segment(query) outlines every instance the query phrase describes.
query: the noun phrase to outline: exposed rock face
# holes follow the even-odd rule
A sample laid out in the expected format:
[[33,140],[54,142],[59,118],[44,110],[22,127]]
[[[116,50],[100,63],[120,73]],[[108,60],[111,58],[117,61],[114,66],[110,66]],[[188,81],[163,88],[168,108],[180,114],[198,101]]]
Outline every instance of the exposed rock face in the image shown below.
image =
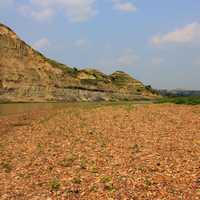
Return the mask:
[[78,70],[56,62],[45,57],[41,54],[33,49],[20,39],[18,37],[11,29],[0,23],[0,102],[34,102],[57,101],[87,101],[110,100],[130,100],[140,98],[150,98],[157,97],[150,90],[146,89],[144,85],[123,72],[116,72],[111,75],[106,75],[96,70],[90,69]]

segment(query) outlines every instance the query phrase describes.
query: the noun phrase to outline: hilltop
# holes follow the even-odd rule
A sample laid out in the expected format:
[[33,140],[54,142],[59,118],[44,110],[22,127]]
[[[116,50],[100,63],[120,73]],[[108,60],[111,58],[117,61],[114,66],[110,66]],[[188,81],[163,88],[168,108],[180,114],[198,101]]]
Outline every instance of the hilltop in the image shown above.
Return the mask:
[[89,69],[79,70],[50,59],[45,57],[45,56],[31,47],[18,37],[17,34],[4,24],[0,24],[0,102],[30,102],[63,101],[94,101],[107,100],[105,101],[118,100],[149,99],[158,97],[149,87],[145,87],[141,82],[133,78],[129,75],[121,71],[117,71],[110,75],[107,75],[94,69]]

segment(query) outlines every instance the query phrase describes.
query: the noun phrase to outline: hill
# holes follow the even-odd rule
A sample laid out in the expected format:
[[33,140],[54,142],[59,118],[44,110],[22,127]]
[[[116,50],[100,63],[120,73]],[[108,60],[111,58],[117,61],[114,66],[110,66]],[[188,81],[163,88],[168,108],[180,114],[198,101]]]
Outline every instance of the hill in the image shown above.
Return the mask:
[[177,89],[173,90],[158,90],[158,94],[159,93],[164,96],[175,97],[200,97],[200,91],[196,90],[186,90]]
[[108,101],[115,100],[126,100],[155,98],[157,95],[152,92],[149,88],[144,86],[140,81],[136,80],[124,72],[118,71],[110,75],[107,75],[94,69],[88,69],[80,70],[68,66],[47,58],[39,52],[35,50],[19,38],[15,32],[3,24],[0,24],[0,102],[25,102],[68,101],[97,101],[104,100]]

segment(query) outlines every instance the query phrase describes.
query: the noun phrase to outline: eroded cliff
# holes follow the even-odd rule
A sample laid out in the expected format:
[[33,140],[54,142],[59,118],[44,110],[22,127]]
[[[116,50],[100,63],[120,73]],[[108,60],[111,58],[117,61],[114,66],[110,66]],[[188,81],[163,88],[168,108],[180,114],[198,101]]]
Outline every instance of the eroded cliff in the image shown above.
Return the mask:
[[153,94],[152,91],[147,89],[141,82],[134,79],[126,73],[118,71],[110,75],[103,74],[102,72],[92,69],[79,70],[59,63],[53,60],[47,58],[40,53],[36,51],[19,38],[10,28],[0,23],[0,102],[34,102],[57,101],[83,101],[114,100],[129,100],[141,98],[155,98],[157,94]]

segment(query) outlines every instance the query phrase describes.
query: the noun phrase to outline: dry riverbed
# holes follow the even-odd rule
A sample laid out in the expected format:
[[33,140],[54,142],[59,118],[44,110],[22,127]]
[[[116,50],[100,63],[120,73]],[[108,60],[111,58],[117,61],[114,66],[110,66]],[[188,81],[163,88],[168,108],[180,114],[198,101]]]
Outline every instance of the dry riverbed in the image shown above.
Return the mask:
[[160,105],[151,104],[147,105],[111,105],[93,106],[88,104],[81,106],[76,105],[59,108],[45,109],[36,109],[32,111],[16,114],[0,116],[0,200],[71,200],[75,199],[94,200],[200,200],[200,106],[190,106],[166,104]]

